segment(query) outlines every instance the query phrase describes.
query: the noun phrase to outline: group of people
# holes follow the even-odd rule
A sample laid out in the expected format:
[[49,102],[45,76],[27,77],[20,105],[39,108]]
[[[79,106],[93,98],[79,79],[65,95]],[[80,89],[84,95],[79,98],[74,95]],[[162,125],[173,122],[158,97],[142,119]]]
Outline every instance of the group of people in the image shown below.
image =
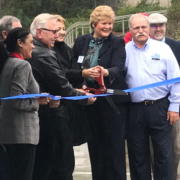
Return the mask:
[[[154,180],[180,180],[180,125],[179,116],[180,94],[180,83],[176,83],[133,92],[125,96],[115,95],[110,97],[113,105],[104,97],[91,97],[78,100],[54,100],[48,97],[40,97],[23,99],[5,100],[1,101],[0,140],[0,179],[8,180],[72,180],[75,162],[74,158],[73,145],[79,145],[87,142],[90,158],[93,180],[126,180],[125,138],[127,139],[131,178],[133,180],[151,180],[153,175]],[[0,98],[24,94],[47,93],[56,96],[82,96],[93,95],[86,88],[101,88],[95,78],[100,76],[100,66],[102,71],[105,86],[110,89],[117,89],[122,90],[180,77],[179,65],[180,61],[180,42],[165,37],[167,18],[161,14],[155,13],[148,17],[142,13],[132,15],[129,20],[129,30],[132,38],[126,45],[123,39],[112,34],[113,25],[115,20],[115,14],[110,6],[97,6],[90,15],[90,24],[93,30],[90,34],[79,36],[75,41],[73,48],[68,47],[64,40],[66,34],[65,27],[65,19],[60,15],[44,13],[35,17],[30,27],[30,31],[23,29],[19,20],[12,16],[4,16],[0,20]],[[121,113],[114,111],[114,105]]]

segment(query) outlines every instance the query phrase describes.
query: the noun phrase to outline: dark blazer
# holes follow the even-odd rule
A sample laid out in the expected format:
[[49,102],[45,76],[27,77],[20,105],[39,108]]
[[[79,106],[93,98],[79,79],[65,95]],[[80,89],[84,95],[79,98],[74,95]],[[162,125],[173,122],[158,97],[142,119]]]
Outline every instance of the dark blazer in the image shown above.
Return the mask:
[[[126,56],[124,40],[112,34],[110,34],[106,40],[103,43],[102,47],[99,52],[98,61],[98,65],[108,69],[109,73],[109,77],[104,77],[105,86],[108,88],[115,89],[119,89],[123,90],[127,88],[127,85],[124,78],[125,76],[123,74]],[[83,35],[78,37],[75,42],[75,43],[73,48],[75,55],[77,61],[79,56],[86,56],[89,47],[89,43],[91,39],[91,34],[86,34],[88,35]],[[117,103],[126,102],[130,101],[130,96],[112,96],[113,100]],[[82,63],[81,64],[79,63],[80,67]]]
[[[35,78],[38,83],[39,83],[41,92],[45,92],[49,93],[53,95],[68,96],[78,96],[83,95],[83,94],[75,90],[69,82],[65,76],[64,70],[61,64],[60,58],[57,53],[52,50],[48,49],[42,42],[34,38],[34,42],[35,48],[32,53],[32,58],[28,60],[32,67],[32,70]],[[75,101],[73,102],[79,104],[83,105],[86,105],[87,101],[87,99],[83,100]]]
[[[54,48],[53,48],[60,58],[62,66],[63,66],[66,77],[68,80],[73,86],[75,88],[81,88],[82,86],[80,87],[79,84],[82,84],[84,78],[82,76],[82,71],[77,64],[77,63],[74,57],[74,53],[72,49],[64,42],[55,42]],[[61,47],[65,52],[63,53],[66,53],[66,58],[62,56],[60,51]]]
[[[89,128],[89,126],[87,120],[87,115],[85,109],[85,107],[80,105],[76,105],[70,104],[68,107],[68,115],[69,120],[68,124],[71,132],[73,145],[75,146],[80,145],[86,143],[90,139],[91,135]],[[82,78],[82,71],[77,64],[77,63],[74,57],[74,53],[72,49],[69,47],[63,42],[56,42],[54,48],[57,54],[58,53],[61,58],[61,63],[63,67],[67,78],[74,88],[80,88],[82,87],[82,83],[84,78]],[[63,54],[61,53],[63,50]]]
[[[79,96],[83,95],[83,94],[75,90],[69,82],[65,75],[65,73],[63,67],[61,63],[61,58],[56,52],[52,50],[47,48],[47,46],[40,41],[35,38],[34,39],[33,41],[35,48],[32,53],[32,58],[28,60],[32,67],[33,74],[40,87],[40,91],[48,93],[54,95],[58,95],[63,97],[72,96]],[[71,103],[83,105],[86,105],[88,100],[86,99],[82,99],[84,100],[69,101],[71,100],[61,100],[60,107],[56,108],[50,109],[48,105],[46,106],[40,106],[39,112],[40,122],[41,124],[41,119],[43,119],[47,117],[51,112],[56,116],[57,114],[62,117],[68,118],[68,114],[67,107],[66,103]]]
[[3,68],[5,63],[8,58],[9,55],[7,51],[4,46],[3,41],[1,41],[0,44],[0,75],[2,71],[2,67]]
[[[35,98],[30,98],[26,99],[7,100],[1,102],[1,106],[2,112],[1,111],[0,134],[0,143],[9,144],[14,144],[18,143],[31,144],[37,145],[39,141],[39,119],[37,111],[39,107],[38,100]],[[39,93],[39,87],[33,76],[30,64],[27,62],[18,58],[10,57],[6,62],[2,72],[1,79],[0,93],[1,97],[6,97],[25,94],[34,94]]]
[[179,65],[180,65],[180,41],[177,41],[166,37],[165,39],[165,43],[170,46],[170,47],[174,54],[177,60]]

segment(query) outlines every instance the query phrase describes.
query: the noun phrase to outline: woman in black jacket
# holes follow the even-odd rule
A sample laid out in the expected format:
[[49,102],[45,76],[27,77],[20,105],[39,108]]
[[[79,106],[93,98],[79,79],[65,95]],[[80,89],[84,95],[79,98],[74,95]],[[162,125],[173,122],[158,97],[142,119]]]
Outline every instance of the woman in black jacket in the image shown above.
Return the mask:
[[[130,101],[130,96],[111,96],[114,102],[121,114],[117,114],[108,102],[105,97],[98,97],[96,102],[92,105],[86,108],[88,117],[88,120],[92,134],[92,139],[88,143],[89,152],[90,156],[93,180],[126,180],[125,146],[125,136],[126,114],[127,110],[126,106],[126,102]],[[126,57],[125,46],[124,40],[112,34],[112,31],[115,18],[115,14],[111,7],[107,6],[97,6],[90,16],[90,24],[93,29],[93,33],[80,36],[76,39],[73,49],[77,60],[78,60],[80,56],[83,57],[83,62],[77,61],[82,70],[99,66],[103,67],[104,82],[106,87],[112,89],[120,89],[122,90],[127,88],[123,75],[123,71]],[[99,87],[98,82],[85,77],[85,83],[87,87],[95,88]]]
[[[58,21],[59,27],[58,37],[56,40],[54,47],[54,49],[60,58],[62,66],[63,66],[65,73],[66,77],[73,86],[75,88],[81,89],[84,78],[85,77],[94,78],[98,76],[99,76],[99,72],[95,69],[94,68],[90,68],[85,71],[81,70],[77,64],[76,60],[75,60],[73,51],[64,41],[64,39],[66,34],[65,25],[65,20],[62,16],[58,15],[57,15],[59,22]],[[86,108],[80,105],[75,105],[69,104],[68,106],[69,122],[69,126],[71,131],[72,137],[72,141],[74,146],[83,144],[83,143],[87,142],[90,138],[89,126],[88,126],[86,114],[85,109]]]

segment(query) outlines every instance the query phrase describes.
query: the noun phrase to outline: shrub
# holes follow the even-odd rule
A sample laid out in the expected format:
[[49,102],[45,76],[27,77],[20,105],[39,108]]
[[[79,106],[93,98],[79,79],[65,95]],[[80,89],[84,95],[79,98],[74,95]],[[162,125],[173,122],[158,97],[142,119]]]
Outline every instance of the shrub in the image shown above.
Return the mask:
[[168,13],[167,17],[168,17],[167,29],[167,33],[166,33],[168,37],[178,40],[180,40],[180,28],[179,30],[180,24],[180,1],[178,0],[172,0],[172,4],[170,8],[168,9]]

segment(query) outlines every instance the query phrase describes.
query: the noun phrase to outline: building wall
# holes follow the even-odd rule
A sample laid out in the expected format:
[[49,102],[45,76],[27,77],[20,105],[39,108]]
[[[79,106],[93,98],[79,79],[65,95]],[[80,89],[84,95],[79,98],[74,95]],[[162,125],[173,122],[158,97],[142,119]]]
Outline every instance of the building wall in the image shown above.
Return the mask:
[[[160,2],[160,6],[165,7],[169,7],[170,5],[170,1],[172,0],[147,0],[150,2]],[[132,6],[136,6],[139,1],[140,3],[140,0],[127,0],[127,4],[126,2],[127,6],[128,4]]]

